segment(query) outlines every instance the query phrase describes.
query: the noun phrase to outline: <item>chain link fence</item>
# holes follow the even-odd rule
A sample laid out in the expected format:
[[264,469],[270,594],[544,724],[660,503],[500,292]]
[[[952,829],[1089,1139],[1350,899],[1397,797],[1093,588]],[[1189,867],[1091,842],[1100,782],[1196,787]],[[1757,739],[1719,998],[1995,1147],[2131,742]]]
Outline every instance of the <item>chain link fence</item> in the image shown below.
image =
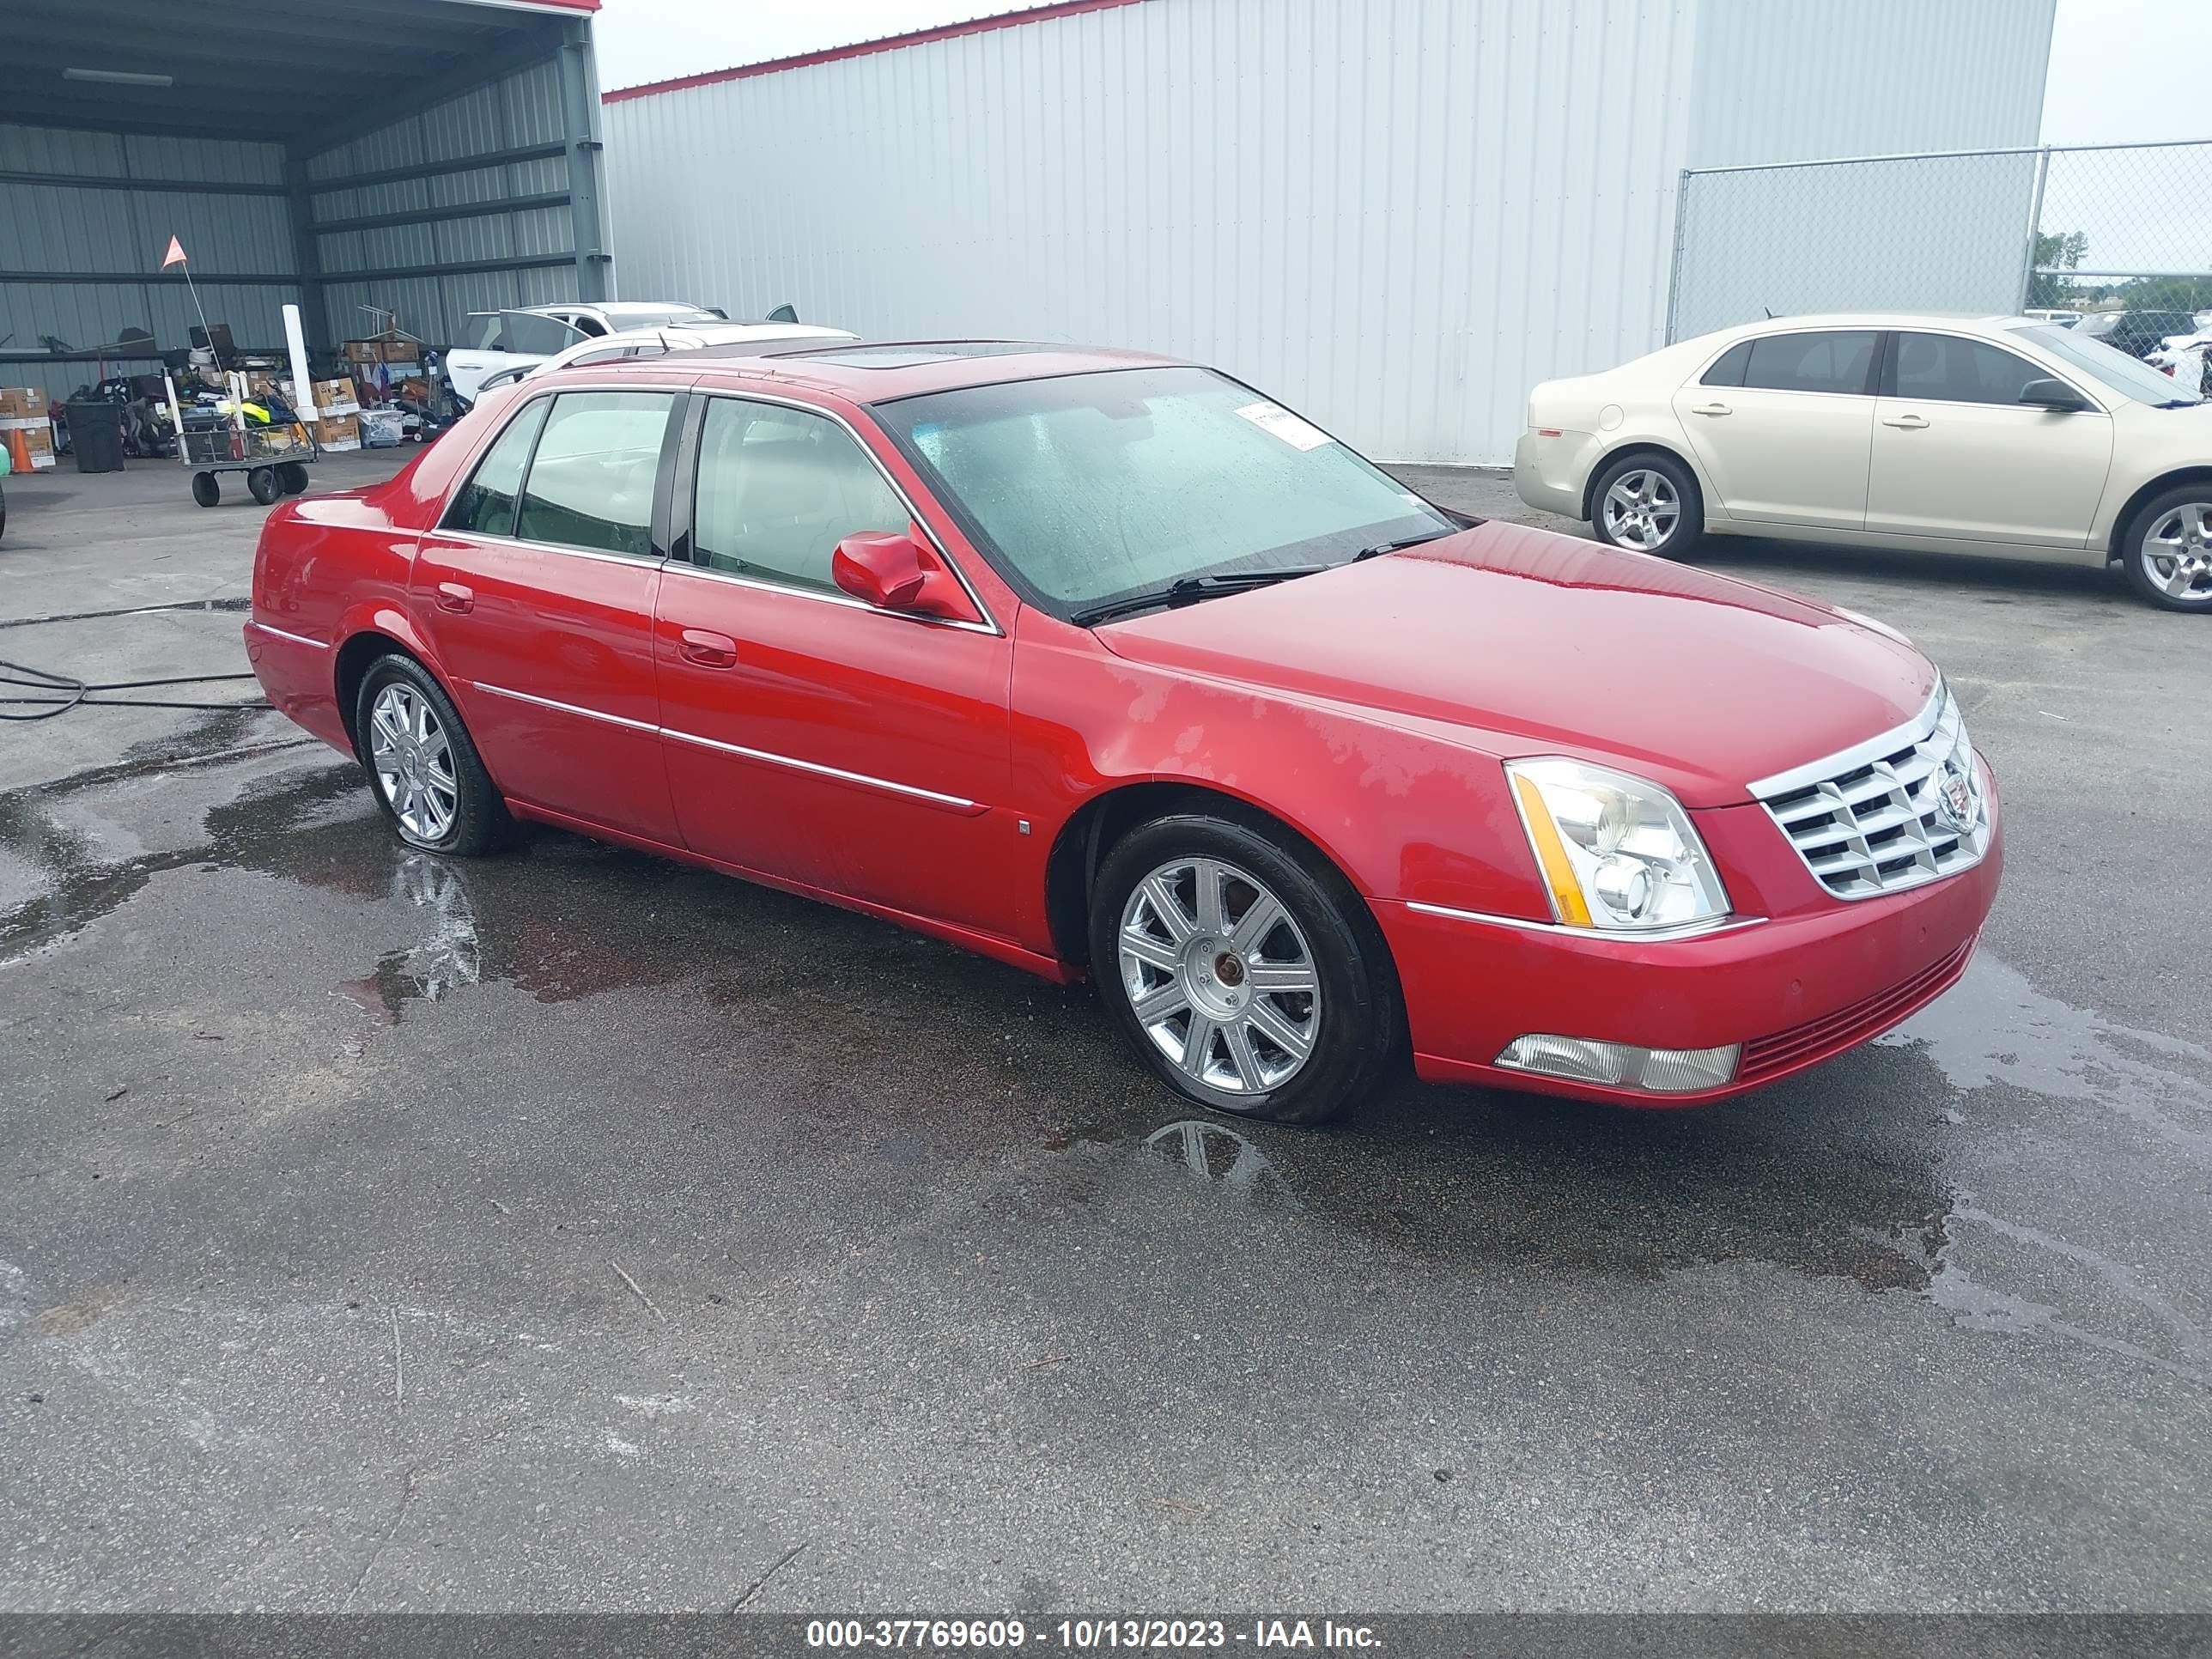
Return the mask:
[[2160,144],[1943,152],[1687,171],[1681,176],[1668,329],[1669,342],[1759,318],[1830,311],[1903,310],[2009,313],[2029,309],[2081,313],[2080,326],[2142,356],[2168,335],[2195,331],[2199,311],[2212,322],[2212,140]]

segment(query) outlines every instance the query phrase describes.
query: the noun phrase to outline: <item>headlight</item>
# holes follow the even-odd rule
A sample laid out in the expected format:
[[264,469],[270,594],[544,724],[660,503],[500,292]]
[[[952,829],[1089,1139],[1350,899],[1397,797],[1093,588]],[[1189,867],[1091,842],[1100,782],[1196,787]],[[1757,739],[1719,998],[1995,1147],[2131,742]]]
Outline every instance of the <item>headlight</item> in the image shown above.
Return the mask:
[[1670,793],[1653,782],[1563,758],[1507,762],[1506,772],[1559,922],[1575,927],[1634,932],[1668,928],[1724,917],[1730,907],[1722,883],[1686,813]]

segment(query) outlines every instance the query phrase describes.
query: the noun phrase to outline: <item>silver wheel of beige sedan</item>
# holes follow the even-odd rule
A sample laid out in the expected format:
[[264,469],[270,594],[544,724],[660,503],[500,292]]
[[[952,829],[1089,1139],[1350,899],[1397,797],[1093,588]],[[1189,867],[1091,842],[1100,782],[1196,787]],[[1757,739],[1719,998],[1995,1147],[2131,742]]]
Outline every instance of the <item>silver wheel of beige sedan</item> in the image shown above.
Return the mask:
[[1656,552],[1672,538],[1680,518],[1681,502],[1671,481],[1656,469],[1640,468],[1624,472],[1607,490],[1601,508],[1607,539],[1617,545],[1648,552]]
[[1320,1031],[1321,979],[1307,939],[1280,899],[1248,871],[1220,860],[1191,857],[1161,864],[1138,883],[1124,905],[1118,933],[1119,968],[1132,1010],[1147,1037],[1185,1076],[1211,1089],[1231,1094],[1261,1095],[1279,1089],[1304,1067]]
[[2147,526],[2136,553],[2142,582],[2176,607],[2212,605],[2212,499],[2181,501],[2154,514]]
[[379,690],[370,709],[370,763],[379,787],[403,829],[422,842],[437,842],[447,835],[458,809],[459,790],[449,737],[428,701],[409,684],[393,683]]

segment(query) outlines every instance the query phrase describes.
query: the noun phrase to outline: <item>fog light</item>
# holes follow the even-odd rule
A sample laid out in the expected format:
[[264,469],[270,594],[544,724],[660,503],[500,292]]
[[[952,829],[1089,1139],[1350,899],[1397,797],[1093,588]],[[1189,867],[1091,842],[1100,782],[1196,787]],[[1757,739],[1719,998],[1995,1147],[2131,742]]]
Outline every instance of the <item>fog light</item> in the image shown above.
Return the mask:
[[1740,1044],[1693,1050],[1651,1049],[1594,1040],[1547,1035],[1528,1035],[1516,1039],[1498,1055],[1496,1064],[1502,1068],[1654,1093],[1692,1092],[1722,1086],[1734,1079],[1740,1056]]

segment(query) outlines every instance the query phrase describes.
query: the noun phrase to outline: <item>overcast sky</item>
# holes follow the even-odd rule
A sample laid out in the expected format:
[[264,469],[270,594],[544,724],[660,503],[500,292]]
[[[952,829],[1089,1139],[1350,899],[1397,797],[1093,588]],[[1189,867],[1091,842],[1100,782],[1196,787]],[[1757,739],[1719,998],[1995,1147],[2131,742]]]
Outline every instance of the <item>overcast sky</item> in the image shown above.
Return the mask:
[[[2059,0],[2042,137],[2052,143],[2137,142],[2212,135],[2212,0]],[[603,86],[609,89],[709,70],[776,58],[1019,8],[1016,0],[809,0],[803,5],[759,5],[746,0],[605,0],[596,26]]]

